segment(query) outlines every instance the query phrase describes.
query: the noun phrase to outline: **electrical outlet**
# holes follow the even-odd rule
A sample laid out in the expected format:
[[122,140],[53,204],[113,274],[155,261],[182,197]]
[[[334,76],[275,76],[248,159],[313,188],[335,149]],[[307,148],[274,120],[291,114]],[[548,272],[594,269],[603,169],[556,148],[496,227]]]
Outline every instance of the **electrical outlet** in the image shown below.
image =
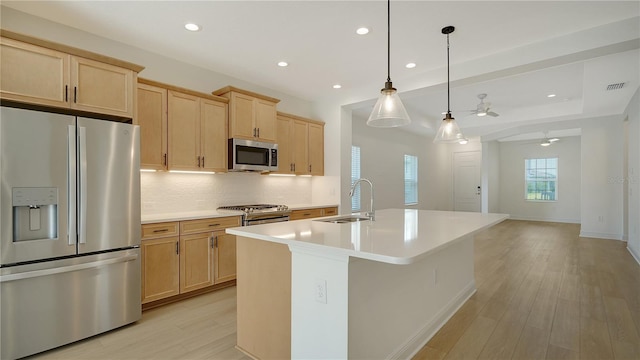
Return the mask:
[[315,299],[317,302],[326,304],[327,302],[327,284],[325,279],[316,278],[315,283],[314,294],[315,292]]

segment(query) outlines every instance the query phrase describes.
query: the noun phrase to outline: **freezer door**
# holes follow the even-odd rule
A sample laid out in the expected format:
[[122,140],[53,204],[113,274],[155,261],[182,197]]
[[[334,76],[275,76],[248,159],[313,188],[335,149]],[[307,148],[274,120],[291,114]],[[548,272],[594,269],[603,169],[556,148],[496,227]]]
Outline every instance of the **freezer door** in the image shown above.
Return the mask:
[[0,264],[4,265],[76,254],[74,205],[75,201],[75,191],[69,191],[75,177],[75,118],[70,116],[14,108],[0,107]]
[[140,244],[140,184],[139,161],[139,126],[121,123],[84,118],[78,118],[78,242],[79,254],[128,247]]
[[0,318],[2,318],[0,329],[0,359],[10,360],[27,356],[101,333],[124,325],[139,320],[141,316],[141,293],[139,248],[130,250],[118,251],[0,269]]

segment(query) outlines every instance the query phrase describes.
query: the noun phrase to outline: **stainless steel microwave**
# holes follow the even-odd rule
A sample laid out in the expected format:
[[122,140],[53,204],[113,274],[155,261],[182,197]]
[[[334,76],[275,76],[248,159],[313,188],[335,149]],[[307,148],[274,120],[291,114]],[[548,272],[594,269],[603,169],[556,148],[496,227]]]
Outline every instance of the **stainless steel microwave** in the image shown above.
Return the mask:
[[278,170],[278,145],[274,143],[263,142],[233,138],[235,139],[229,139],[228,160],[228,169],[231,171],[257,171],[266,172]]

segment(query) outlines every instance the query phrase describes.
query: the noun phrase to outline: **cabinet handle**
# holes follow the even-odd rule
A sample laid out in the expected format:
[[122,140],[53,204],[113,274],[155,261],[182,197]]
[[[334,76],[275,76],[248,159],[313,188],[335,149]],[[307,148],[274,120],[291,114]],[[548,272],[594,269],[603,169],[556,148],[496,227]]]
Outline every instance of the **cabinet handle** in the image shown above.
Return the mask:
[[256,128],[253,128],[253,137],[256,137]]
[[202,156],[202,166],[204,169],[205,165],[205,158],[206,157]]
[[293,163],[290,163],[290,171],[293,171]]
[[197,157],[198,165],[196,166],[200,167],[201,159],[200,161],[201,157],[199,156]]
[[77,103],[77,86],[74,86],[74,103]]
[[220,226],[222,224],[218,223],[214,223],[216,224],[209,224],[209,228],[210,227]]
[[303,216],[309,216],[312,214],[310,213],[304,213]]
[[295,163],[293,163],[293,170],[295,173],[295,167],[296,169]]
[[309,168],[309,172],[311,172],[312,166],[310,163]]
[[179,255],[179,241],[176,241],[176,254]]
[[163,165],[166,166],[167,164],[167,156],[166,152],[163,156]]
[[218,236],[215,236],[214,239],[214,247],[216,247],[217,249],[218,245],[217,243],[218,237]]
[[259,130],[261,129],[257,128],[257,137],[260,137]]
[[68,102],[68,85],[65,85],[65,102]]
[[214,236],[210,237],[210,244],[211,248],[214,248],[214,237],[212,237]]
[[153,234],[154,233],[168,232],[170,230],[167,228],[163,228],[165,229],[161,229],[153,230]]

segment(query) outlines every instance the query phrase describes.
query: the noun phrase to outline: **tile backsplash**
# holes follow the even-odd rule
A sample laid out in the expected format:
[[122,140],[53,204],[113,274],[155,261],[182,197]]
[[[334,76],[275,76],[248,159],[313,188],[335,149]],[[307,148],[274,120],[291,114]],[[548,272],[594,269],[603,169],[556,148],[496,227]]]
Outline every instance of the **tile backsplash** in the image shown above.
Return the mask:
[[292,204],[311,204],[311,177],[286,177],[261,175],[257,173],[192,174],[188,173],[148,172],[141,172],[141,211],[143,215],[160,214],[201,210],[215,210],[218,206],[257,203]]

